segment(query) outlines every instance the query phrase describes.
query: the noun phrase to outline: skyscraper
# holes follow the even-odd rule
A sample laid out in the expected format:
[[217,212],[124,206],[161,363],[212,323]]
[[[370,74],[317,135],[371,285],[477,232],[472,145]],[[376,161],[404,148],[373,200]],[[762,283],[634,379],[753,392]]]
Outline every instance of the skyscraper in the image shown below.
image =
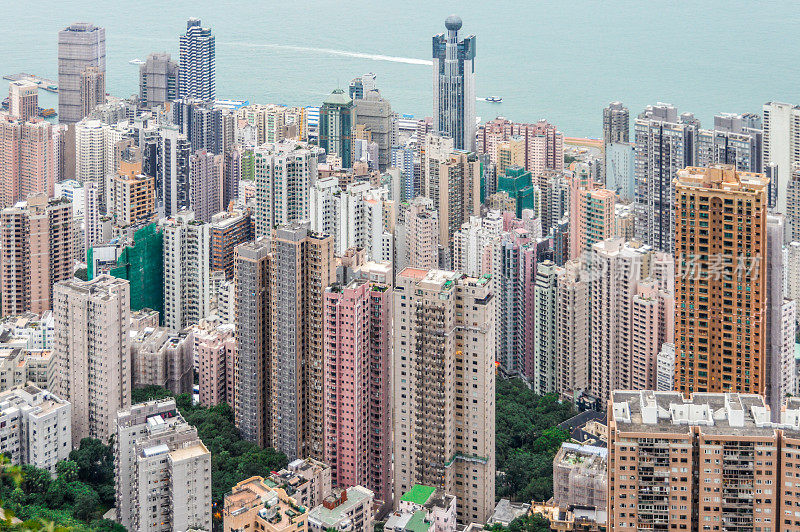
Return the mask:
[[164,126],[159,129],[159,135],[157,151],[157,188],[159,193],[159,206],[163,208],[163,215],[168,217],[173,215],[182,209],[189,208],[190,196],[189,164],[190,150],[190,144],[185,135],[180,132],[177,126]]
[[359,99],[354,99],[356,110],[355,125],[363,125],[369,130],[371,138],[378,146],[378,169],[383,172],[390,164],[391,149],[397,142],[397,126],[396,115],[392,110],[390,102],[384,98],[378,90],[369,90]]
[[42,313],[53,308],[53,284],[73,277],[74,251],[73,215],[71,202],[63,198],[48,199],[47,194],[38,194],[29,197],[27,202],[21,202],[0,212],[0,265],[0,279],[2,294],[2,315],[7,316],[29,312]]
[[418,197],[411,201],[405,210],[403,226],[401,232],[405,236],[402,249],[398,248],[398,254],[402,253],[402,257],[398,256],[397,261],[403,266],[425,269],[435,269],[438,265],[439,243],[439,230],[438,215],[430,199],[423,197]]
[[630,134],[629,111],[621,102],[616,101],[610,103],[607,107],[603,109],[603,139],[604,145],[615,143],[628,143]]
[[82,98],[82,80],[84,72],[91,67],[97,68],[97,72],[105,76],[106,64],[105,29],[86,23],[74,23],[58,33],[58,72],[59,98],[58,111],[60,124],[74,124],[86,116]]
[[777,212],[785,214],[788,206],[787,197],[787,191],[795,166],[800,160],[800,155],[797,148],[800,144],[800,106],[777,102],[769,102],[763,105],[763,164],[765,172],[769,164],[775,164],[774,173],[769,177],[777,183]]
[[356,125],[357,113],[353,100],[340,89],[335,89],[324,101],[320,109],[319,122],[319,146],[325,150],[326,155],[332,155],[340,157],[342,168],[351,168],[353,161],[353,131]]
[[269,412],[272,417],[272,446],[283,452],[292,460],[299,457],[322,458],[324,450],[324,412],[325,396],[323,390],[324,330],[323,309],[324,291],[335,279],[335,263],[333,257],[333,239],[329,236],[318,235],[309,231],[306,224],[297,223],[277,229],[273,242],[273,258],[270,271],[271,321],[271,387]]
[[762,174],[739,172],[730,166],[719,165],[708,168],[689,168],[679,171],[676,178],[675,233],[676,272],[675,294],[676,354],[675,389],[688,395],[694,392],[734,392],[763,394],[765,389],[767,277],[764,261],[766,254],[766,189],[768,181]]
[[394,422],[394,493],[406,493],[416,484],[438,487],[458,498],[458,522],[485,522],[494,509],[495,461],[494,416],[495,386],[495,298],[492,292],[490,275],[472,279],[455,272],[407,268],[398,274],[394,297]]
[[30,121],[15,118],[0,112],[0,206],[9,206],[21,200],[25,200],[30,194],[43,193],[53,197],[57,168],[57,144],[52,125],[44,120],[34,118]]
[[693,116],[685,114],[679,118],[675,107],[660,103],[655,106],[648,106],[635,122],[635,191],[636,213],[636,238],[660,251],[673,252],[675,222],[672,217],[674,210],[674,188],[672,182],[678,170],[693,165],[695,160],[697,128],[694,124]]
[[244,243],[236,248],[234,262],[235,320],[237,343],[234,368],[234,408],[236,424],[244,439],[263,447],[272,445],[272,416],[270,410],[272,373],[271,368],[271,289],[270,276],[272,243],[269,238],[260,238],[252,242]]
[[475,77],[474,62],[476,50],[476,39],[473,34],[459,41],[458,32],[462,26],[462,19],[455,15],[451,15],[445,20],[446,34],[435,35],[432,40],[433,74],[433,101],[434,131],[448,134],[453,138],[456,148],[475,152],[476,113],[475,108]]
[[89,66],[81,74],[81,85],[80,89],[81,105],[81,116],[88,116],[95,107],[106,102],[105,81],[105,71],[95,66]]
[[72,444],[76,447],[83,437],[91,437],[106,441],[113,434],[118,412],[130,408],[131,392],[129,282],[102,274],[91,281],[67,280],[55,285],[53,311],[55,322],[54,354],[57,366],[55,384],[58,395],[72,404]]
[[177,62],[172,60],[168,53],[151,53],[144,64],[140,65],[139,76],[139,92],[140,104],[145,107],[150,108],[162,105],[166,102],[177,99],[177,92],[179,67]]
[[340,486],[363,486],[375,492],[377,498],[389,503],[392,497],[391,486],[391,422],[386,413],[390,411],[390,393],[392,290],[390,285],[354,279],[348,286],[334,285],[325,291],[324,314],[325,324],[324,353],[325,377],[325,444],[324,461],[331,466],[334,482]]
[[189,157],[190,202],[190,207],[195,213],[196,219],[206,222],[210,222],[213,215],[223,210],[221,199],[221,190],[223,175],[224,157],[220,155],[215,155],[203,149],[196,152]]
[[211,29],[202,27],[200,19],[190,18],[187,22],[187,29],[185,34],[180,36],[179,44],[180,52],[180,65],[178,73],[178,98],[195,98],[203,100],[215,100],[215,38],[211,33]]

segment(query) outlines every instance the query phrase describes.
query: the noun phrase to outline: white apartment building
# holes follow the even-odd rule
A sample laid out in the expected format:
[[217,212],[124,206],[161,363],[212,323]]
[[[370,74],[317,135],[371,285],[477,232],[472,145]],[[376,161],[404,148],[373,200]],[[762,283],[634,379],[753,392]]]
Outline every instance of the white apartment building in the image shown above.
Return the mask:
[[101,275],[87,282],[74,279],[57,283],[54,288],[55,339],[53,348],[57,367],[53,391],[61,398],[72,403],[72,434],[74,447],[85,437],[93,437],[105,442],[112,434],[118,411],[129,407],[131,399],[131,381],[129,320],[129,281]]
[[469,222],[462,225],[461,229],[455,233],[453,248],[453,269],[471,276],[477,276],[487,273],[492,273],[495,248],[499,242],[499,237],[503,230],[503,220],[501,211],[489,211],[485,217],[471,216]]
[[72,448],[71,419],[71,404],[58,397],[29,383],[0,393],[0,452],[9,458],[11,465],[31,465],[48,471],[55,477],[56,465],[59,461],[67,459]]
[[787,201],[789,184],[795,164],[800,163],[800,106],[777,102],[769,102],[763,105],[763,158],[764,168],[771,164],[777,165],[777,200],[776,209],[778,213],[787,214]]
[[310,511],[308,517],[308,532],[327,532],[328,530],[373,532],[374,528],[374,512],[373,507],[374,493],[370,490],[361,486],[354,486],[338,490],[324,499],[321,505],[317,506]]
[[196,429],[185,422],[178,411],[173,399],[138,404],[117,415],[115,425],[115,480],[117,521],[128,529],[140,532],[172,532],[192,529],[211,531],[211,455],[197,435]]
[[181,211],[172,217],[159,221],[163,232],[164,284],[164,326],[168,331],[177,332],[196,323],[210,314],[211,306],[210,255],[210,225],[195,219],[193,211]]

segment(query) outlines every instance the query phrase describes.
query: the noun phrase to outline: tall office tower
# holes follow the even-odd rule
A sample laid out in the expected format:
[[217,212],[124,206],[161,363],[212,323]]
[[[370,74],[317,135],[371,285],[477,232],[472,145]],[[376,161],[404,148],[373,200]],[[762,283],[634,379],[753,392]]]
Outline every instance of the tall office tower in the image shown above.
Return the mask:
[[234,147],[224,153],[224,161],[221,194],[222,205],[223,209],[228,209],[238,196],[238,188],[240,180],[242,180],[242,151],[238,148]]
[[262,145],[254,150],[256,191],[255,223],[256,237],[269,236],[275,227],[289,224],[302,220],[307,220],[309,216],[309,191],[311,186],[317,179],[317,163],[322,151],[318,148],[294,141],[284,141],[279,143]]
[[474,154],[459,150],[447,150],[452,141],[444,137],[429,134],[425,157],[425,195],[433,200],[434,205],[438,212],[439,228],[439,241],[442,246],[450,248],[453,236],[470,217],[480,215],[480,162]]
[[151,53],[139,68],[139,93],[140,105],[146,108],[152,108],[163,105],[178,98],[177,93],[179,66],[177,62],[172,60],[168,53]]
[[485,522],[494,509],[495,460],[494,417],[495,373],[495,330],[496,300],[492,291],[490,276],[471,278],[452,272],[406,268],[397,275],[394,298],[394,450],[394,493],[405,493],[417,484],[438,487],[462,501],[458,506],[458,522]]
[[235,248],[240,244],[253,240],[253,225],[251,213],[247,210],[230,209],[230,210],[218,213],[211,218],[210,227],[211,248],[210,253],[210,271],[223,271],[227,280],[232,279],[234,275],[234,264]]
[[762,263],[767,256],[766,189],[768,183],[762,174],[739,172],[730,166],[719,165],[708,168],[688,168],[678,172],[675,185],[676,255],[675,313],[676,333],[676,390],[688,395],[694,392],[719,392],[764,393],[766,365],[766,333],[765,324],[767,308],[766,269]]
[[160,221],[163,232],[164,302],[164,327],[173,332],[177,332],[199,321],[209,315],[211,302],[210,268],[210,236],[209,225],[196,219],[192,211],[182,211],[171,217]]
[[375,492],[377,498],[391,505],[391,436],[390,407],[390,388],[392,305],[392,290],[390,285],[362,280],[355,280],[346,286],[334,285],[326,289],[324,298],[325,344],[324,362],[325,416],[324,461],[331,466],[333,481],[338,486],[363,486]]
[[583,179],[576,171],[576,175],[568,179],[570,183],[570,259],[574,260],[586,253],[590,253],[593,245],[598,242],[612,237],[615,229],[615,209],[616,195],[613,191],[600,188],[589,179]]
[[763,165],[764,171],[768,171],[768,164],[771,172],[770,179],[777,184],[777,197],[776,208],[778,213],[786,213],[788,208],[787,191],[793,169],[800,161],[800,155],[797,148],[800,144],[800,106],[776,102],[769,102],[763,105]]
[[671,252],[674,248],[674,237],[675,221],[672,216],[675,210],[673,181],[678,171],[693,165],[695,160],[697,128],[691,124],[683,123],[683,115],[679,121],[676,108],[670,105],[660,103],[655,106],[648,106],[635,122],[635,173],[636,237],[656,250]]
[[476,112],[475,107],[475,77],[474,62],[476,51],[476,39],[473,34],[459,41],[458,32],[462,26],[462,19],[454,14],[445,19],[446,34],[435,35],[432,40],[434,81],[433,86],[433,101],[434,131],[445,133],[453,138],[456,149],[475,151]]
[[530,232],[521,229],[502,233],[499,238],[499,243],[494,247],[493,268],[497,314],[496,319],[497,328],[496,335],[496,359],[505,375],[518,375],[534,379],[534,351],[535,273],[537,253],[535,242]]
[[88,116],[95,107],[106,102],[105,81],[105,71],[97,67],[87,67],[81,74],[80,82],[81,116]]
[[333,155],[339,157],[343,168],[351,168],[353,161],[353,134],[357,121],[357,110],[351,98],[340,89],[335,89],[324,101],[319,113],[319,146],[325,150],[326,155]]
[[9,83],[9,111],[10,115],[23,121],[25,121],[38,116],[38,85],[32,82],[23,80],[21,81],[13,81]]
[[622,102],[616,101],[610,103],[607,107],[603,109],[603,142],[605,146],[615,143],[625,143],[629,142],[630,128],[629,109],[622,104]]
[[88,68],[93,67],[97,68],[98,72],[105,75],[106,63],[105,29],[86,23],[75,23],[58,32],[58,77],[59,93],[58,111],[60,124],[73,124],[85,117],[82,97],[82,75]]
[[64,280],[55,285],[53,311],[55,322],[54,354],[57,366],[55,388],[58,395],[72,404],[72,444],[75,448],[83,437],[92,437],[106,442],[113,432],[118,412],[131,407],[131,394],[129,282],[125,280],[101,275],[90,281]]
[[454,234],[453,255],[453,270],[472,276],[478,276],[492,273],[495,247],[503,230],[503,220],[500,211],[489,211],[484,218],[473,216]]
[[195,213],[196,218],[204,222],[210,222],[212,217],[223,209],[220,192],[223,175],[224,157],[220,155],[215,155],[204,150],[200,150],[189,156],[190,207]]
[[193,529],[211,530],[212,499],[210,474],[211,454],[198,437],[196,429],[188,424],[178,412],[174,398],[137,404],[119,413],[114,421],[115,433],[114,457],[115,467],[116,513],[117,521],[127,529],[145,532],[164,532]]
[[163,208],[163,216],[169,217],[177,213],[182,209],[189,208],[190,194],[189,164],[190,150],[190,145],[185,135],[179,132],[178,126],[163,126],[160,130],[157,151],[157,186],[160,193],[159,198],[159,206]]
[[48,122],[35,118],[30,121],[25,121],[0,113],[0,183],[2,196],[0,202],[1,206],[9,206],[36,193],[45,193],[49,196],[53,196],[57,167],[57,148],[53,128]]
[[558,307],[558,268],[552,261],[546,260],[539,264],[536,273],[535,299],[534,352],[534,372],[533,389],[535,393],[542,395],[557,392],[558,372],[558,323],[557,319]]
[[481,154],[488,154],[492,163],[499,164],[498,145],[516,136],[524,138],[525,154],[524,168],[537,176],[547,171],[563,172],[564,168],[563,135],[555,126],[543,120],[533,124],[514,123],[502,117],[498,117],[479,127],[477,135],[477,151]]
[[[672,285],[674,281],[673,260],[668,254],[654,252],[647,246],[637,242],[624,243],[621,239],[610,239],[594,244],[588,266],[591,302],[590,392],[596,397],[606,400],[615,389],[631,389],[641,378],[638,371],[655,366],[655,358],[663,343],[672,341],[673,317],[669,311],[672,300]],[[654,301],[653,314],[647,315],[644,308],[637,306],[638,298]],[[652,334],[656,345],[650,352],[642,344],[643,335]],[[647,292],[648,280],[654,282],[653,289]]]
[[699,129],[697,136],[697,166],[706,167],[716,164],[730,164],[740,171],[762,173],[763,169],[762,145],[763,137],[760,124],[753,124],[748,116],[725,113],[714,117],[714,130]]
[[396,144],[398,134],[396,116],[392,110],[390,102],[384,98],[378,90],[372,89],[365,92],[362,98],[355,99],[356,118],[353,126],[362,125],[369,130],[372,141],[378,145],[378,170],[385,171],[390,165],[391,148]]
[[50,199],[44,194],[38,194],[29,197],[27,202],[21,202],[0,211],[0,258],[0,280],[2,288],[2,315],[7,316],[33,312],[40,314],[53,308],[53,284],[73,277],[74,243],[72,204],[63,198]]
[[215,38],[211,33],[211,28],[202,28],[200,19],[190,18],[187,22],[187,29],[185,34],[180,36],[179,42],[180,56],[180,66],[178,70],[178,83],[177,98],[195,98],[203,100],[215,100]]
[[364,98],[370,91],[377,90],[376,85],[376,75],[373,73],[366,73],[351,80],[349,87],[349,97],[355,101]]
[[[796,399],[790,399],[786,411],[779,413],[779,423],[770,423],[770,411],[762,396],[731,393],[696,393],[688,399],[675,392],[617,391],[608,405],[608,530],[656,530],[665,525],[690,530],[708,526],[710,530],[794,530],[800,523],[794,513],[797,502],[797,479],[782,474],[782,464],[793,462],[800,436],[795,423],[800,405]],[[678,461],[674,472],[670,466],[673,459]],[[631,504],[631,500],[649,502]]]
[[433,269],[438,266],[439,244],[439,235],[438,212],[434,209],[432,200],[424,197],[419,197],[410,202],[404,216],[403,230],[405,237],[403,258],[405,266],[413,268],[428,269]]
[[234,260],[235,322],[237,341],[234,369],[235,419],[243,438],[263,447],[272,446],[272,415],[270,411],[272,398],[271,341],[271,281],[270,276],[272,243],[269,238],[263,237],[251,242],[244,243],[236,247]]
[[272,446],[283,452],[292,460],[298,457],[311,457],[319,459],[323,456],[324,424],[323,362],[324,354],[323,329],[323,305],[324,291],[336,279],[332,237],[312,234],[304,223],[277,228],[273,243],[273,259],[270,270],[271,294],[271,384]]

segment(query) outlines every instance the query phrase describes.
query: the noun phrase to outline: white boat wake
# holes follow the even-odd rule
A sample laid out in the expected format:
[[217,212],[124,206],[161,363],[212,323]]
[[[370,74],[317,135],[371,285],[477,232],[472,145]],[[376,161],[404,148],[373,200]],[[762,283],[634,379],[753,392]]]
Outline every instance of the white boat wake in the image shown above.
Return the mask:
[[218,42],[217,44],[225,46],[235,46],[251,48],[263,48],[294,51],[319,54],[323,54],[373,60],[418,65],[431,66],[433,63],[429,60],[414,58],[383,55],[324,48],[287,45],[260,43],[232,42]]

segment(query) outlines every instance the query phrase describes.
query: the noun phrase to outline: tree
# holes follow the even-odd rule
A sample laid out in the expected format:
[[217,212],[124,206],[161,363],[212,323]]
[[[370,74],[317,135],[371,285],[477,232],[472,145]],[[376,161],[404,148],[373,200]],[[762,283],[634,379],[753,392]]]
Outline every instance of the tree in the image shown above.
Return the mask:
[[511,522],[507,528],[499,524],[490,525],[486,525],[484,529],[494,532],[547,532],[551,531],[550,524],[546,518],[538,514],[533,514],[520,517]]
[[74,514],[76,518],[87,522],[91,521],[97,512],[97,509],[100,503],[100,499],[97,493],[93,490],[86,490],[79,495],[75,501]]
[[71,460],[64,460],[56,464],[56,471],[58,479],[68,483],[78,479],[78,467],[77,463]]
[[88,272],[87,268],[80,268],[75,271],[74,276],[76,278],[83,281],[88,281]]

